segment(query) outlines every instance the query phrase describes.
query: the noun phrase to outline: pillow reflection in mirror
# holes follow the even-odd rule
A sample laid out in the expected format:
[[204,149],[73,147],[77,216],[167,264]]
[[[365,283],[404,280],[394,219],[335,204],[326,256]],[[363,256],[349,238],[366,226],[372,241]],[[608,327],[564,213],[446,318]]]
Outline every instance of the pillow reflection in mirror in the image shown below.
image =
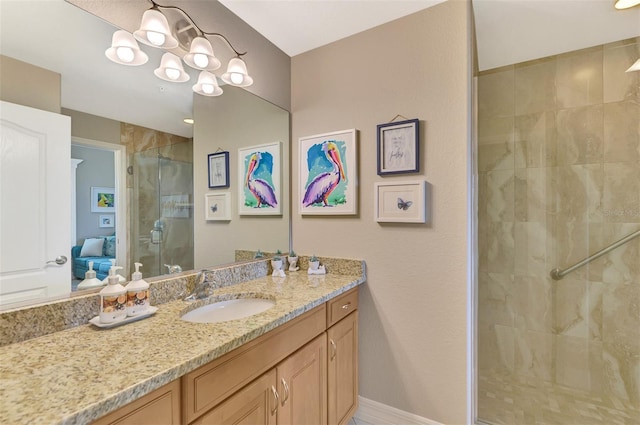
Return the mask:
[[98,257],[103,256],[103,250],[104,238],[92,238],[90,239],[86,239],[83,244],[80,255],[80,257]]
[[109,236],[105,238],[104,249],[104,256],[111,257],[115,257],[116,255],[116,245],[115,236]]

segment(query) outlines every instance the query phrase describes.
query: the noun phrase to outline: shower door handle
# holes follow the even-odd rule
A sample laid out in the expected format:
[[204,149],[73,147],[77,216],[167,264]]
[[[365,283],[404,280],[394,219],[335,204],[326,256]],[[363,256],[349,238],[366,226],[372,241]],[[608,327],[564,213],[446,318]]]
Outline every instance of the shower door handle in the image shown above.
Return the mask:
[[160,244],[162,240],[162,230],[152,230],[151,233],[151,243],[154,244]]

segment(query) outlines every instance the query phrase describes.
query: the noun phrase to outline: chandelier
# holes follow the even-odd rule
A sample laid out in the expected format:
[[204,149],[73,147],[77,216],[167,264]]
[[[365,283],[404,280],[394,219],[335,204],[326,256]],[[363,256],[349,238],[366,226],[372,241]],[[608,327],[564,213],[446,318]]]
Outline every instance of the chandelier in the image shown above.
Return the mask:
[[[195,32],[195,37],[187,35],[189,46],[189,52],[184,55],[182,59],[176,54],[169,52],[163,54],[160,65],[154,72],[157,77],[166,81],[178,83],[188,81],[190,77],[183,67],[182,61],[192,68],[200,71],[196,85],[192,86],[194,92],[206,96],[220,96],[224,91],[219,87],[216,76],[211,72],[221,67],[221,61],[215,57],[212,46],[208,37],[216,37],[221,39],[232,49],[236,56],[229,61],[226,72],[221,75],[221,79],[226,83],[234,86],[245,87],[252,85],[254,80],[248,74],[246,64],[241,58],[247,52],[238,52],[223,34],[203,31],[183,9],[175,6],[161,6],[153,0],[149,0],[153,7],[144,12],[139,29],[131,33],[124,30],[118,30],[113,34],[111,47],[104,52],[108,59],[116,63],[129,66],[137,66],[145,64],[148,60],[147,54],[141,50],[137,42],[156,48],[168,50],[177,48],[180,43],[178,38],[184,39],[186,34]],[[182,26],[175,25],[173,32],[167,18],[161,10],[178,10],[186,20],[179,22]]]

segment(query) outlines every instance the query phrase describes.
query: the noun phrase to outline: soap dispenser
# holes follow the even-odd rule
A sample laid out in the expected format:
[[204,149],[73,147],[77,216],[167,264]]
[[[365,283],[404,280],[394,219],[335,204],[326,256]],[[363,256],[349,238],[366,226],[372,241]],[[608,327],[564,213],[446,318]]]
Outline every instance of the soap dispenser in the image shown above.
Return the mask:
[[[122,283],[126,282],[126,279],[122,276],[118,274],[115,276],[117,276],[120,283]],[[108,283],[109,275],[102,280],[102,284],[105,285],[109,284]],[[112,267],[116,265],[116,259],[111,259],[109,260],[111,263]],[[122,267],[118,267],[118,269],[122,269]]]
[[89,270],[85,274],[85,278],[77,287],[78,290],[82,290],[90,288],[99,287],[97,286],[102,286],[105,284],[101,280],[97,279],[95,270],[93,270],[93,261],[88,261]]
[[113,323],[125,319],[127,314],[126,307],[126,290],[119,282],[117,270],[123,268],[118,266],[112,265],[109,271],[108,280],[108,285],[100,291],[100,322],[105,323]]
[[126,306],[127,316],[134,316],[145,313],[148,309],[149,305],[149,285],[146,281],[142,279],[142,273],[138,270],[143,264],[135,262],[135,271],[132,275],[132,280],[126,286],[127,302]]

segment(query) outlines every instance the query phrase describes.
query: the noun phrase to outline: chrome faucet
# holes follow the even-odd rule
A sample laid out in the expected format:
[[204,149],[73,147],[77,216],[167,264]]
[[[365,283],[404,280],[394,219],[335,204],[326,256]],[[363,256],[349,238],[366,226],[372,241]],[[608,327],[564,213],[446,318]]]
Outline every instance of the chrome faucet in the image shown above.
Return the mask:
[[182,271],[182,269],[180,265],[174,265],[164,264],[164,266],[168,268],[169,275],[170,274],[181,273]]
[[214,284],[212,277],[212,273],[206,270],[201,270],[195,279],[195,284],[194,288],[184,299],[184,301],[193,301],[202,299],[206,298],[211,295]]

